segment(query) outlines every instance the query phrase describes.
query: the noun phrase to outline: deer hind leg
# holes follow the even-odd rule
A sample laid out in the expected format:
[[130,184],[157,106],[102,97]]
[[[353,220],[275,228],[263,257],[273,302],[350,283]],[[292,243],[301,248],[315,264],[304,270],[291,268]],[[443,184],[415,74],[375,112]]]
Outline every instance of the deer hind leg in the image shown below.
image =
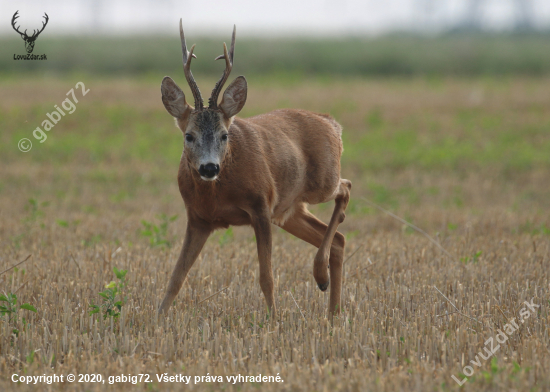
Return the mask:
[[[317,218],[306,209],[305,204],[296,209],[296,213],[281,226],[286,231],[320,249],[327,235],[329,226],[328,226]],[[330,271],[330,279],[332,282],[330,293],[329,318],[332,318],[333,314],[340,310],[341,285],[341,273],[343,261],[345,244],[345,237],[339,232],[335,230],[331,237],[331,241],[329,244],[329,257],[328,262],[331,266]],[[326,274],[326,283],[324,290],[328,287],[329,278],[327,268],[327,263],[325,263],[324,270]],[[348,199],[349,197],[349,187],[351,183],[348,187]]]
[[[351,182],[345,179],[340,179],[339,189],[335,199],[335,207],[330,221],[320,246],[314,260],[313,274],[319,287],[322,291],[326,290],[330,282],[332,282],[330,296],[330,301],[329,310],[331,314],[340,310],[340,297],[342,277],[342,268],[343,260],[330,260],[330,249],[339,224],[343,222],[345,218],[345,210],[348,204],[350,196]],[[330,265],[330,280],[327,269]]]

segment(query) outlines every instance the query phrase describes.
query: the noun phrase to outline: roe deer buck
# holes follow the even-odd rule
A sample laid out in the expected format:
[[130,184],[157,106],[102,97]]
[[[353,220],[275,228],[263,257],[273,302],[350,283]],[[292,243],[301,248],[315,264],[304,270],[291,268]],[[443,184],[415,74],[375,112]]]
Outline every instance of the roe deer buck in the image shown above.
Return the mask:
[[[184,73],[193,95],[195,107],[188,104],[182,91],[170,77],[164,77],[161,87],[162,100],[166,109],[175,119],[185,138],[183,154],[179,165],[178,180],[179,189],[185,204],[188,218],[184,243],[158,313],[165,312],[174,300],[212,230],[233,225],[251,225],[255,232],[259,262],[260,282],[271,316],[275,317],[274,286],[271,258],[272,248],[271,222],[299,238],[319,248],[314,260],[313,275],[320,289],[324,291],[330,286],[329,319],[340,310],[340,304],[345,237],[336,229],[343,222],[350,195],[351,182],[340,178],[340,158],[343,150],[340,125],[330,116],[302,110],[283,109],[245,119],[235,117],[244,106],[247,96],[247,82],[243,76],[237,77],[226,89],[218,105],[218,96],[232,69],[235,43],[235,26],[229,51],[224,42],[224,54],[215,59],[225,59],[226,67],[220,80],[216,83],[206,109],[190,68],[194,47],[188,52],[180,18],[180,29]],[[335,199],[335,208],[328,226],[308,211],[306,205],[326,202]]]

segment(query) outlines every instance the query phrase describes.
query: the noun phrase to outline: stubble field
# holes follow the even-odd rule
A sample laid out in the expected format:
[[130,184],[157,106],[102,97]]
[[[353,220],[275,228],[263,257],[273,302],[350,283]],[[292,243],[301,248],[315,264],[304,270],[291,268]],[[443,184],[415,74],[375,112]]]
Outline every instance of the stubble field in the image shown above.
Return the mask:
[[[278,318],[269,320],[259,283],[255,240],[249,227],[216,232],[207,243],[166,318],[155,314],[182,244],[186,214],[175,181],[184,138],[160,103],[160,80],[100,79],[84,75],[64,78],[2,78],[0,88],[0,272],[32,255],[27,261],[0,275],[0,291],[17,294],[17,305],[28,303],[37,310],[21,309],[0,319],[0,390],[59,390],[60,385],[13,383],[19,376],[64,375],[63,390],[182,390],[181,382],[159,382],[156,375],[191,376],[188,390],[269,391],[459,390],[452,376],[463,381],[465,365],[473,371],[462,390],[550,390],[549,284],[550,242],[550,78],[409,79],[249,79],[249,96],[243,117],[282,107],[302,108],[332,114],[344,127],[343,177],[354,182],[346,220],[340,227],[347,240],[342,312],[331,326],[326,315],[328,293],[319,292],[312,275],[314,248],[275,228],[273,258]],[[84,97],[78,87],[76,110],[62,118],[41,144],[32,133],[79,80],[91,91]],[[101,306],[106,284],[119,282],[112,269],[127,270],[123,286],[113,301],[123,301],[119,317],[90,314],[93,304]],[[513,317],[518,325],[487,361],[478,355],[489,338],[496,338]],[[427,231],[451,256],[447,255],[423,235],[370,205],[363,197]],[[228,382],[226,376],[279,376],[284,382]],[[150,375],[150,383],[109,383],[110,377]],[[531,300],[539,305],[522,324],[521,309]],[[334,204],[311,207],[326,222]],[[16,145],[24,136],[33,142],[32,150],[23,154]],[[78,374],[101,375],[104,382],[79,382]],[[213,85],[213,81],[198,80],[200,86]],[[75,374],[76,382],[66,382],[69,374]],[[183,75],[172,75],[183,86]]]

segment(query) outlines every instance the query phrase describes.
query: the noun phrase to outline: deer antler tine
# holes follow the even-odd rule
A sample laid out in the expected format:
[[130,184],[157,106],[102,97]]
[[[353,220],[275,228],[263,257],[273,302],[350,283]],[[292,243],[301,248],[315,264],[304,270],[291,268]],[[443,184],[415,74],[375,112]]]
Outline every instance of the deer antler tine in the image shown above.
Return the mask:
[[190,67],[192,58],[198,58],[193,53],[195,46],[196,45],[192,45],[190,53],[187,49],[184,32],[182,25],[182,20],[180,17],[180,36],[181,40],[182,52],[184,71],[185,76],[193,95],[195,102],[195,110],[203,110],[203,100],[198,87],[191,72]]
[[233,29],[231,46],[230,50],[229,54],[230,52],[231,65],[233,62],[234,52],[236,33],[236,25],[234,25],[234,29]]
[[190,68],[191,60],[194,56],[196,59],[196,57],[193,53],[194,49],[196,45],[197,44],[193,44],[190,51],[187,54],[188,59],[187,60],[186,66],[189,68]]
[[180,32],[180,36],[182,51],[183,61],[184,65],[187,63],[189,51],[187,49],[186,43],[185,36],[182,25],[182,19],[180,19],[180,26],[179,24]]
[[226,43],[225,42],[223,43],[224,49],[224,54],[220,55],[214,59],[216,60],[214,61],[221,59],[225,59],[226,61],[226,67],[229,65],[231,65],[231,61],[230,61],[227,49]]
[[[181,23],[181,19],[180,22],[180,36],[182,44],[183,62],[186,63],[189,56],[190,54],[192,58],[197,58],[197,56],[196,55],[191,53],[187,50],[186,45],[185,38]],[[194,44],[193,47],[195,46]]]

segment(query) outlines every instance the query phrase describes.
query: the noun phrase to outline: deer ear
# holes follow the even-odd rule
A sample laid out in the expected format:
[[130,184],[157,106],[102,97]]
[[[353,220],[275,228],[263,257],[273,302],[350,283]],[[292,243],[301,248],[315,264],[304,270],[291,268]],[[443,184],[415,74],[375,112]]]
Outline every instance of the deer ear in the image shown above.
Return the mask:
[[170,77],[165,77],[163,80],[161,85],[162,101],[165,107],[169,114],[176,118],[182,119],[185,116],[192,110],[191,106],[187,104],[184,93]]
[[223,95],[222,100],[219,106],[223,112],[226,118],[230,118],[234,116],[239,113],[244,106],[247,98],[247,84],[246,80],[243,76],[239,76],[228,86]]

